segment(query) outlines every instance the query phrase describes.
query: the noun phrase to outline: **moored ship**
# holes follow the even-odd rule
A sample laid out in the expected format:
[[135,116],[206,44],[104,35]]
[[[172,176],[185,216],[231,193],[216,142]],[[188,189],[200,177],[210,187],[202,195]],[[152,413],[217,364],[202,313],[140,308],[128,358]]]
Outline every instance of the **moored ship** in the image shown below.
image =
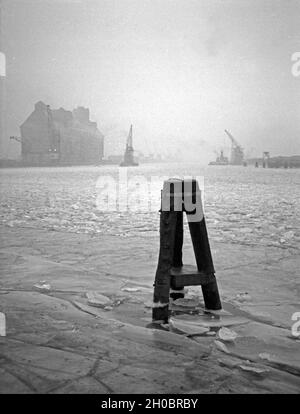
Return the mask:
[[210,165],[228,165],[229,163],[228,158],[224,156],[223,151],[222,149],[219,156],[217,156],[216,161],[213,161],[208,164]]

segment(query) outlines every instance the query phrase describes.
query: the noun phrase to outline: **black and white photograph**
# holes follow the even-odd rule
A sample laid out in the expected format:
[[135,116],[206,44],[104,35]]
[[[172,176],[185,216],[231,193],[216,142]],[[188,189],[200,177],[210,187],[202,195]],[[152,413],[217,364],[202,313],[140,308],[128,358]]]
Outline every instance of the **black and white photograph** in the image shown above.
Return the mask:
[[201,409],[204,395],[300,394],[300,0],[0,0],[0,394],[71,395],[94,395],[97,409]]

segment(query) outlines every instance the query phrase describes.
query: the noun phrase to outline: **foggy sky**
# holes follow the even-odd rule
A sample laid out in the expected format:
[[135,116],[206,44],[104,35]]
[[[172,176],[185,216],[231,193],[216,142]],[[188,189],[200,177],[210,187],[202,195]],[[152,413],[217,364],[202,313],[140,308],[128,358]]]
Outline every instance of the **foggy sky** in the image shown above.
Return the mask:
[[263,150],[270,151],[271,155],[300,153],[300,78],[292,75],[291,55],[300,50],[300,1],[296,0],[54,0],[2,0],[2,51],[6,53],[7,65],[6,91],[7,99],[7,135],[20,135],[19,126],[33,110],[34,103],[41,100],[55,108],[71,109],[81,104],[90,108],[92,120],[97,121],[102,132],[112,135],[122,130],[127,131],[132,122],[134,126],[134,143],[136,148],[145,152],[158,151],[165,153],[182,148],[185,156],[207,161],[213,156],[212,150],[230,146],[223,129],[228,129],[244,147],[248,156],[260,155]]

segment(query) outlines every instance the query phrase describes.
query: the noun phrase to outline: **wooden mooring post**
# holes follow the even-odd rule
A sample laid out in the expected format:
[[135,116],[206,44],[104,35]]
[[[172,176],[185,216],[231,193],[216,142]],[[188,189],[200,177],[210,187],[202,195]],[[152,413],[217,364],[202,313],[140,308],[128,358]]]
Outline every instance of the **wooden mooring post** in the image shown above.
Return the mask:
[[[158,264],[155,278],[152,316],[153,322],[167,323],[169,318],[169,298],[176,299],[184,296],[183,290],[185,286],[201,285],[206,310],[218,310],[222,309],[213,263],[202,205],[200,189],[197,180],[186,180],[170,179],[165,181],[161,195],[160,228],[160,247]],[[189,265],[183,265],[182,258],[183,236],[183,212],[186,213],[194,251],[197,267]]]

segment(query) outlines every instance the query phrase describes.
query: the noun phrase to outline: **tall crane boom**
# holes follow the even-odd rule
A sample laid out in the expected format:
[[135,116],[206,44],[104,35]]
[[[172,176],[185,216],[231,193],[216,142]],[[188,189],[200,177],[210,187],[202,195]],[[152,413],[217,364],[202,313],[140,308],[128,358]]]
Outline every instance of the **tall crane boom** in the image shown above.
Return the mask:
[[230,139],[232,143],[231,154],[230,164],[235,165],[241,165],[243,164],[244,156],[243,148],[241,146],[236,140],[230,133],[230,132],[225,129],[225,132]]
[[228,136],[232,142],[236,147],[240,147],[241,148],[240,144],[238,144],[238,143],[235,139],[230,133],[230,132],[225,129],[225,132]]
[[132,126],[131,124],[130,129],[127,139],[127,147],[131,149],[132,147],[133,149],[132,136]]

